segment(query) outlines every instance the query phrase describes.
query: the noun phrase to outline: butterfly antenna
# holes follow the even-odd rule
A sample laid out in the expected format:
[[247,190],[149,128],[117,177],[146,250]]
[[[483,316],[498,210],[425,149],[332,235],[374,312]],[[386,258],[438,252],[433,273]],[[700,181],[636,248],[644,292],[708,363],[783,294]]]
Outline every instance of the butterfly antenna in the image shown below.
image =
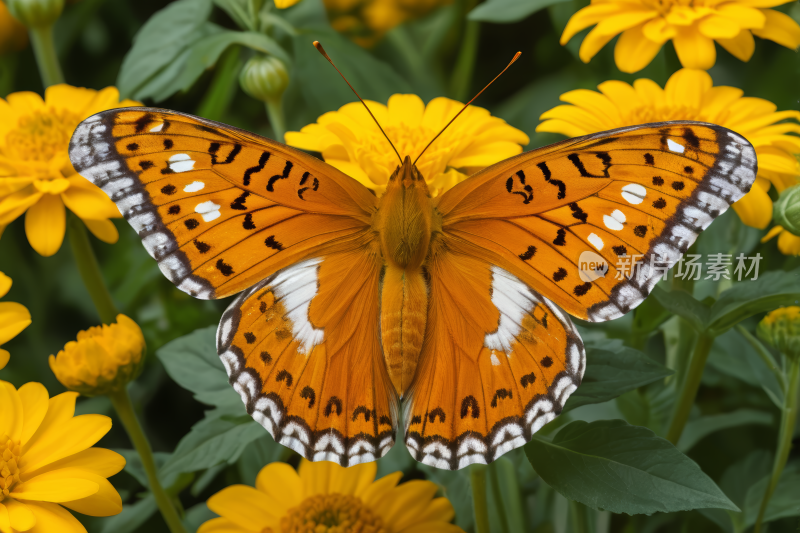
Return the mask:
[[521,53],[518,51],[507,66],[491,81],[467,103],[463,107],[447,124],[428,144],[417,157],[414,161],[414,165],[433,143],[456,119],[472,102],[476,99],[495,81],[520,57]]
[[337,71],[364,106],[374,121],[397,155],[402,165],[403,159],[396,148],[375,117],[370,110],[368,106],[333,62],[324,49],[319,41],[314,41],[313,44],[316,49],[320,52]]

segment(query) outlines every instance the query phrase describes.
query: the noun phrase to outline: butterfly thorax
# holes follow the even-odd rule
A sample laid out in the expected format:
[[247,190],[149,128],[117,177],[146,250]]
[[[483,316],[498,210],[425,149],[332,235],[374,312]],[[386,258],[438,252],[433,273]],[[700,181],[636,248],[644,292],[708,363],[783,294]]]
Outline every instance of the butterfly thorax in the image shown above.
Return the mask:
[[398,394],[402,395],[407,389],[415,372],[425,330],[427,310],[427,289],[422,270],[423,263],[428,254],[433,222],[433,208],[426,182],[407,156],[402,165],[391,175],[386,191],[381,198],[376,218],[376,228],[380,236],[381,247],[386,267],[383,280],[381,302],[381,332],[384,355],[390,377]]

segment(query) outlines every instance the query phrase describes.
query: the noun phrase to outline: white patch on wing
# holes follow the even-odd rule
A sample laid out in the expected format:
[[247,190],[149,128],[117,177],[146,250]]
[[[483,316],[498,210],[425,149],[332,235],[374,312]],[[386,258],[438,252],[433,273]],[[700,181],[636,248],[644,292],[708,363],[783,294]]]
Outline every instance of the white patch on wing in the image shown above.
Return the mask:
[[500,361],[497,356],[494,350],[492,350],[491,355],[491,362],[492,366],[498,366],[500,365]]
[[507,354],[511,352],[511,347],[520,331],[523,317],[530,312],[533,306],[533,295],[526,285],[510,273],[496,266],[492,266],[492,302],[500,313],[500,317],[497,332],[485,334],[484,345],[490,349],[501,351]]
[[205,186],[204,182],[199,181],[195,181],[190,184],[186,185],[183,190],[188,193],[198,192],[198,191],[202,190]]
[[192,170],[195,162],[188,154],[182,153],[178,153],[180,154],[175,154],[169,158],[169,167],[172,171],[177,173],[184,172]]
[[604,241],[599,236],[594,233],[591,233],[588,237],[588,241],[598,250],[602,250],[604,246]]
[[220,215],[220,205],[216,204],[212,201],[208,201],[198,204],[195,208],[195,212],[201,214],[204,221],[209,222],[219,217]]
[[604,215],[603,217],[603,221],[606,227],[611,230],[617,231],[622,230],[624,226],[617,219],[612,216]]
[[643,202],[647,192],[646,188],[639,184],[631,183],[622,187],[622,195],[625,200],[631,204],[637,205]]
[[669,150],[679,153],[684,153],[685,149],[686,148],[682,145],[670,139],[667,139],[667,142]]
[[160,123],[149,130],[151,132],[160,132],[162,129],[164,125],[164,123]]
[[621,223],[625,223],[626,221],[626,216],[621,210],[617,209],[613,211],[611,216],[615,219]]
[[293,323],[293,336],[300,344],[300,350],[306,354],[310,352],[313,347],[321,343],[324,338],[324,331],[313,326],[309,320],[309,309],[311,300],[315,297],[318,291],[318,282],[317,267],[322,260],[318,258],[298,263],[279,272],[273,280],[271,286],[277,298],[283,300],[288,319]]

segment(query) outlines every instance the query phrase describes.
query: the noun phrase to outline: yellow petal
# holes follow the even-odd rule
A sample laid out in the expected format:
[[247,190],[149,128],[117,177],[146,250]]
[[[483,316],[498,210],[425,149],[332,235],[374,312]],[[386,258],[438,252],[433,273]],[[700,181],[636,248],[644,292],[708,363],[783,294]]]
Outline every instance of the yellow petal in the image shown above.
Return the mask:
[[304,498],[319,494],[329,494],[330,478],[334,467],[341,467],[331,462],[324,461],[313,463],[303,459],[300,463],[298,471],[304,490]]
[[716,58],[716,53],[713,40],[701,34],[695,26],[681,27],[673,40],[677,54],[681,63],[684,67],[703,70],[707,70],[714,66]]
[[31,323],[31,317],[29,311],[21,304],[14,302],[0,302],[0,344],[6,343],[17,335]]
[[595,91],[584,89],[577,89],[565,93],[560,96],[560,100],[578,106],[582,107],[597,115],[604,122],[608,124],[617,124],[621,122],[621,117],[618,109],[612,105],[608,97]]
[[374,480],[377,473],[377,462],[369,462],[346,468],[335,465],[331,473],[328,488],[328,493],[351,494],[356,495],[364,491]]
[[675,27],[671,25],[663,18],[659,17],[649,21],[642,27],[642,32],[645,37],[654,42],[662,45],[667,41],[673,38],[677,34]]
[[599,83],[598,88],[618,109],[626,111],[643,105],[642,101],[635,89],[630,84],[620,81],[612,80]]
[[0,533],[13,533],[13,530],[11,528],[9,514],[7,509],[5,505],[0,502]]
[[8,511],[10,524],[13,529],[19,531],[27,531],[34,527],[36,521],[34,516],[28,505],[22,503],[10,498],[3,501]]
[[646,78],[640,78],[634,81],[633,86],[636,91],[644,102],[649,106],[658,108],[665,105],[666,97],[663,89],[658,84],[651,80]]
[[59,505],[53,503],[41,502],[33,502],[26,504],[36,518],[36,525],[31,529],[29,533],[86,533],[86,530],[80,522],[65,509]]
[[774,10],[761,10],[766,19],[763,28],[752,30],[753,34],[762,38],[771,40],[788,48],[795,50],[800,46],[800,26],[792,18],[785,14]]
[[32,186],[28,186],[0,200],[0,226],[5,226],[13,221],[27,210],[31,206],[35,204],[43,195]]
[[124,467],[126,463],[125,458],[119,454],[111,450],[93,447],[74,454],[47,465],[39,470],[32,471],[26,475],[31,476],[35,476],[42,473],[54,470],[66,468],[74,468],[84,470],[98,476],[105,478],[111,477],[121,471]]
[[112,221],[106,219],[102,220],[97,220],[83,219],[84,223],[93,235],[102,241],[111,244],[118,242],[119,234],[117,229]]
[[34,187],[41,193],[58,195],[67,190],[71,186],[68,180],[64,178],[57,178],[50,180],[36,179],[33,183]]
[[59,84],[48,87],[45,91],[45,101],[48,106],[54,109],[67,109],[71,111],[80,111],[87,107],[95,97],[97,91],[79,87],[75,87],[65,84]]
[[437,521],[431,521],[433,522],[420,523],[416,523],[407,528],[396,530],[396,533],[463,533],[463,530],[459,527],[453,524],[448,524]]
[[560,119],[574,124],[579,125],[592,131],[602,131],[608,129],[605,123],[589,111],[577,106],[558,106],[547,111],[540,116],[541,119]]
[[253,530],[240,527],[229,519],[220,517],[209,520],[204,523],[198,528],[197,533],[251,533]]
[[10,353],[4,349],[0,349],[0,370],[2,370],[8,363],[10,359]]
[[23,408],[21,400],[17,391],[12,384],[4,381],[0,381],[0,435],[6,435],[15,441],[19,439],[22,432],[23,422]]
[[12,285],[12,279],[0,271],[0,298],[6,295],[10,289]]
[[441,497],[439,498],[435,498],[418,516],[418,520],[423,523],[430,521],[449,522],[455,517],[455,512],[451,504],[447,498]]
[[[267,465],[263,467],[257,476],[255,484],[256,489],[266,494],[267,498],[272,501],[276,508],[280,506],[284,511],[300,504],[303,498],[303,487],[299,476],[295,469],[286,463],[276,462]],[[277,515],[283,514],[281,513],[274,513]]]
[[719,44],[735,57],[743,61],[749,61],[753,54],[755,49],[755,42],[752,33],[748,30],[742,30],[736,37],[729,39],[717,39],[718,44]]
[[615,34],[607,34],[597,31],[597,26],[584,37],[579,50],[579,57],[584,63],[588,63],[603,47],[615,37]]
[[556,133],[564,135],[567,137],[577,137],[591,133],[598,130],[593,130],[574,124],[571,122],[559,119],[550,119],[544,121],[536,127],[536,132]]
[[55,195],[44,194],[37,203],[28,209],[25,219],[25,227],[27,238],[32,247],[41,255],[45,257],[51,256],[59,250],[64,240],[66,219],[64,205],[60,197]]
[[118,515],[123,509],[121,497],[113,486],[107,479],[84,470],[81,479],[95,482],[99,487],[98,491],[90,496],[81,499],[64,502],[61,504],[72,510],[88,516],[103,517]]
[[22,403],[24,419],[20,442],[24,446],[39,427],[48,412],[49,404],[49,395],[46,389],[42,384],[34,382],[30,382],[23,385],[18,391]]
[[765,25],[766,18],[762,11],[753,7],[747,6],[740,2],[729,2],[717,8],[716,10],[718,14],[732,21],[740,28],[746,29],[761,28]]
[[62,197],[67,207],[82,219],[91,219],[120,218],[121,214],[116,206],[104,192],[98,187],[79,175],[75,175],[67,179],[70,187],[62,193]]
[[208,499],[207,504],[212,511],[226,518],[248,531],[259,532],[268,527],[277,528],[279,517],[272,513],[270,506],[271,502],[265,494],[252,487],[241,485],[234,485],[225,488]]
[[753,186],[750,191],[732,206],[739,217],[744,224],[755,228],[762,229],[766,228],[772,219],[772,202],[766,191],[761,186]]
[[626,31],[621,35],[616,44],[614,52],[615,61],[618,67],[622,72],[633,73],[642,69],[652,61],[661,48],[662,44],[654,41],[645,36],[643,32],[643,26],[637,26]]
[[26,501],[41,501],[59,503],[89,496],[96,493],[99,488],[98,484],[88,480],[79,478],[67,478],[59,477],[52,479],[48,478],[48,473],[33,479],[19,483],[14,486],[10,494],[15,499]]
[[560,44],[564,45],[576,34],[586,28],[596,24],[613,15],[627,11],[627,7],[616,3],[604,3],[602,4],[594,4],[583,8],[574,14],[569,20],[560,39]]
[[800,255],[800,237],[797,236],[787,231],[783,231],[778,238],[778,249],[785,255],[792,255],[796,256]]
[[[24,451],[20,466],[21,472],[32,472],[46,465],[84,450],[92,446],[110,430],[112,423],[110,418],[103,415],[87,414],[72,418],[56,427],[52,427],[34,442],[29,444]],[[40,434],[48,421],[47,416],[38,430]]]
[[382,515],[387,522],[393,525],[394,529],[401,530],[419,522],[419,516],[423,513],[438,490],[438,486],[430,481],[412,480],[397,486],[392,492],[390,501],[389,499]]
[[425,109],[425,105],[421,98],[414,94],[395,94],[389,97],[387,108],[393,124],[404,124],[413,127],[420,127]]
[[275,6],[279,9],[284,9],[292,6],[298,3],[301,0],[275,0]]
[[25,187],[33,183],[35,177],[31,176],[23,176],[21,177],[0,177],[0,197],[9,195],[24,188]]
[[772,227],[769,231],[765,236],[761,238],[760,242],[764,243],[768,241],[783,232],[784,230],[780,225]]
[[368,507],[373,507],[385,501],[386,497],[397,485],[402,477],[403,472],[395,472],[378,479],[367,487],[357,495]]
[[678,71],[671,76],[667,82],[664,89],[668,105],[677,107],[684,106],[694,109],[699,109],[704,97],[705,92],[711,88],[713,84],[711,77],[707,72],[700,70],[685,68]]
[[698,26],[699,31],[704,35],[712,39],[729,39],[735,37],[740,31],[740,25],[729,18],[717,15],[712,15],[701,20]]
[[24,91],[9,94],[6,99],[10,106],[20,115],[28,115],[38,110],[42,110],[44,107],[44,102],[40,96],[34,92]]

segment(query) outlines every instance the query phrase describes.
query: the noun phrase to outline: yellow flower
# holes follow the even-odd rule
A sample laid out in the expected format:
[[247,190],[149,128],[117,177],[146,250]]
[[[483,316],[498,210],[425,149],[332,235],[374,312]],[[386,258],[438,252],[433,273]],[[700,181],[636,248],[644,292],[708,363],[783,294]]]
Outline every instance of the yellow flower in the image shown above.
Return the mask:
[[790,306],[777,309],[767,314],[758,325],[757,330],[758,337],[789,357],[795,358],[800,357],[800,307],[796,306]]
[[787,3],[792,0],[592,0],[591,4],[575,13],[566,25],[560,43],[565,44],[576,34],[587,27],[596,25],[584,38],[579,53],[581,60],[588,63],[599,50],[621,32],[614,51],[616,64],[622,72],[634,73],[648,65],[666,42],[672,40],[681,64],[686,68],[709,69],[714,65],[716,58],[715,41],[740,60],[748,61],[754,52],[755,44],[753,35],[774,41],[793,50],[800,46],[800,26],[786,14],[768,8]]
[[461,529],[449,523],[454,517],[453,507],[445,497],[434,498],[438,487],[430,481],[416,480],[397,485],[403,474],[399,471],[374,481],[378,466],[373,462],[346,468],[330,462],[312,463],[303,459],[298,472],[286,463],[271,463],[264,467],[257,476],[255,488],[244,485],[235,485],[225,488],[208,499],[208,507],[222,517],[209,520],[200,526],[197,533],[400,533],[422,532],[437,533],[464,533]]
[[671,76],[664,89],[649,79],[638,79],[632,85],[619,81],[607,81],[598,85],[601,95],[594,91],[579,89],[562,94],[560,99],[572,105],[561,105],[545,112],[537,131],[560,133],[572,137],[615,128],[651,122],[678,120],[694,120],[718,124],[743,135],[755,147],[758,160],[758,177],[750,192],[732,206],[742,221],[749,226],[764,229],[772,218],[772,203],[767,192],[772,184],[780,192],[797,182],[800,171],[800,164],[794,154],[800,153],[800,138],[789,133],[800,133],[800,124],[786,120],[800,120],[799,111],[777,111],[775,104],[763,99],[743,96],[742,89],[725,86],[714,87],[711,77],[704,71],[683,68]]
[[51,398],[44,386],[38,383],[27,383],[18,390],[9,383],[0,380],[0,496],[0,533],[28,532],[33,533],[86,533],[84,527],[63,507],[91,516],[109,516],[117,514],[122,510],[121,498],[107,478],[122,470],[125,464],[124,458],[110,450],[91,447],[111,429],[111,419],[102,415],[90,414],[74,417],[77,393],[67,392]]
[[51,369],[61,383],[69,389],[90,396],[105,394],[117,390],[135,378],[142,368],[143,357],[146,347],[142,331],[136,323],[125,315],[119,314],[116,324],[104,325],[79,332],[76,341],[69,341],[56,357],[51,355],[49,361]]
[[[0,345],[6,343],[17,335],[31,323],[31,317],[29,311],[25,307],[18,303],[12,302],[0,302]],[[0,298],[6,295],[10,289],[12,282],[10,278],[0,271]],[[4,368],[9,361],[10,355],[8,351],[0,349],[0,369]]]
[[323,0],[332,26],[337,31],[347,36],[356,43],[367,48],[374,46],[388,31],[406,21],[423,17],[437,7],[451,4],[453,0]]
[[0,55],[13,51],[18,51],[24,49],[28,43],[27,32],[26,28],[10,14],[7,7],[4,2],[0,2]]
[[[361,103],[349,103],[338,110],[321,115],[316,123],[303,127],[300,132],[286,132],[286,143],[302,149],[320,152],[325,161],[359,181],[380,196],[384,190],[391,174],[399,164],[397,156]],[[416,164],[428,183],[432,195],[436,196],[464,179],[470,174],[501,160],[521,153],[522,146],[529,142],[527,135],[481,108],[470,106],[434,143]],[[443,97],[435,98],[426,107],[418,96],[395,94],[389,98],[388,106],[367,100],[369,107],[401,155],[416,158],[434,137],[464,105]]]
[[800,256],[800,236],[797,236],[786,230],[781,226],[774,226],[761,240],[761,242],[766,242],[778,235],[778,240],[777,242],[779,251],[785,255],[789,255]]
[[6,100],[0,99],[0,235],[4,227],[24,213],[26,234],[31,245],[40,255],[49,256],[57,252],[63,242],[66,220],[65,205],[85,222],[91,232],[104,242],[115,243],[119,234],[109,218],[117,218],[121,216],[113,202],[97,187],[76,173],[68,158],[68,144],[73,131],[80,121],[102,110],[139,104],[128,99],[120,103],[117,88],[111,87],[98,91],[61,84],[46,89],[44,102],[38,94],[30,92],[11,93]]

